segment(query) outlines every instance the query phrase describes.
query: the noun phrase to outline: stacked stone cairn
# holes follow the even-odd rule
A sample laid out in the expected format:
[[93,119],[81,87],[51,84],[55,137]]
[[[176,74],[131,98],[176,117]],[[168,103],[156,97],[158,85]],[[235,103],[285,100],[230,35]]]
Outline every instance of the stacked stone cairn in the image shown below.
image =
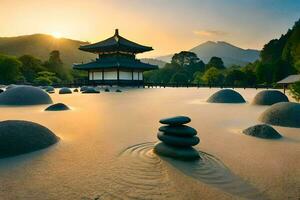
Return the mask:
[[154,152],[159,155],[176,159],[183,160],[196,160],[200,158],[199,154],[197,150],[192,147],[196,145],[201,141],[197,136],[197,132],[194,128],[184,125],[188,123],[192,120],[188,117],[184,116],[178,116],[176,117],[168,118],[160,120],[160,123],[165,125],[160,127],[157,136],[161,142],[156,143],[154,148]]

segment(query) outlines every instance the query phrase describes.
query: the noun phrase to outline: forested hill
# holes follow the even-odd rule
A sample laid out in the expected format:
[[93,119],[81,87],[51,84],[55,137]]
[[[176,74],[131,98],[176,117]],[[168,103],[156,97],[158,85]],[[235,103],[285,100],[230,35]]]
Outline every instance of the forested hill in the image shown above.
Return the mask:
[[18,56],[18,57],[26,54],[31,55],[42,60],[47,60],[49,57],[49,53],[54,50],[59,50],[61,55],[62,59],[66,67],[71,67],[73,63],[87,61],[95,58],[95,55],[78,50],[78,47],[83,44],[88,44],[85,42],[63,38],[59,39],[49,35],[43,34],[35,34],[33,35],[27,35],[15,37],[0,37],[0,53],[10,55]]

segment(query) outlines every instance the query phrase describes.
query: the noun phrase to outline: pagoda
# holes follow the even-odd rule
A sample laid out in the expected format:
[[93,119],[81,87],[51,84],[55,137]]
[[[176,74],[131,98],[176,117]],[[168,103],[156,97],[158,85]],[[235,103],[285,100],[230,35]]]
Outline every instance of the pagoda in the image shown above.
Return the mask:
[[88,72],[88,78],[93,84],[118,85],[143,85],[143,72],[150,70],[158,69],[158,66],[145,63],[141,62],[140,60],[136,59],[136,54],[145,52],[153,50],[153,48],[148,46],[144,46],[128,40],[123,37],[119,35],[118,29],[116,29],[115,34],[111,37],[105,40],[95,43],[82,46],[79,47],[80,50],[92,53],[99,54],[97,59],[87,63],[75,64],[74,63],[73,68],[79,70],[84,70]]

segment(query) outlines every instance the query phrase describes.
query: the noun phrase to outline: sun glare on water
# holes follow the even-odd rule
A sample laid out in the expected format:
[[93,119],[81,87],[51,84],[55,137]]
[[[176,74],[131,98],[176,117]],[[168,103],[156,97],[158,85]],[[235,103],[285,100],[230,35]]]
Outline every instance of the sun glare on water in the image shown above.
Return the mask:
[[53,31],[52,36],[58,39],[62,37],[62,34],[59,32],[54,32]]

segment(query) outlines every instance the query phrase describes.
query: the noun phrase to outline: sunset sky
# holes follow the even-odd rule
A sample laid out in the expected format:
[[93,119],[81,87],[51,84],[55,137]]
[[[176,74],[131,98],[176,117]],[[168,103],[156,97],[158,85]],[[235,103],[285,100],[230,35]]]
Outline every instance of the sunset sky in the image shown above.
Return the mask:
[[177,0],[82,0],[0,0],[0,37],[4,37],[38,33],[45,33],[75,39],[93,42],[102,40],[112,35],[115,28],[119,28],[121,35],[139,43],[152,46],[155,50],[147,56],[157,56],[189,49],[207,40],[218,41],[225,41],[244,48],[261,49],[263,45],[271,39],[276,38],[288,30],[300,16],[300,0]]

